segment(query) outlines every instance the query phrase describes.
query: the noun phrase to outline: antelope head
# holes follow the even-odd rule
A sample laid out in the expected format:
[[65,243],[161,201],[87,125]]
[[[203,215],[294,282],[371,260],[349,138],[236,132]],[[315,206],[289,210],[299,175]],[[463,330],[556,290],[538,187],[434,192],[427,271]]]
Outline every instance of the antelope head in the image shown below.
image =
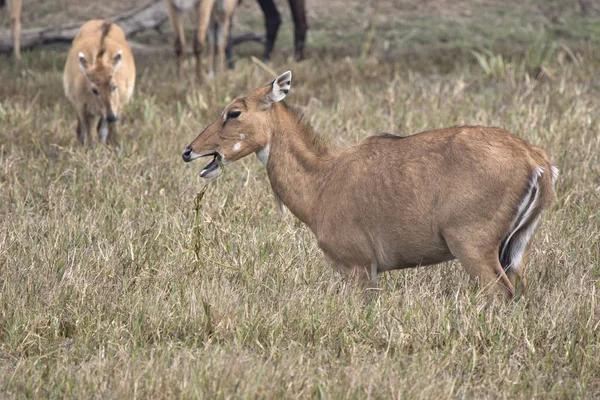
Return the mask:
[[118,86],[118,82],[114,79],[114,75],[121,65],[122,59],[122,50],[120,50],[112,57],[105,57],[106,53],[100,52],[96,58],[96,62],[91,66],[82,51],[79,54],[79,67],[86,79],[87,88],[91,94],[91,104],[103,117],[107,122],[112,123],[118,120],[120,107],[121,107]]
[[183,151],[182,158],[186,163],[201,157],[212,157],[210,163],[204,167],[200,173],[201,178],[212,178],[218,175],[220,166],[240,159],[254,152],[258,154],[269,145],[270,139],[269,121],[273,110],[272,105],[284,99],[290,88],[292,75],[289,70],[266,86],[255,90],[248,95],[237,98],[223,110],[219,118],[206,127],[190,145]]

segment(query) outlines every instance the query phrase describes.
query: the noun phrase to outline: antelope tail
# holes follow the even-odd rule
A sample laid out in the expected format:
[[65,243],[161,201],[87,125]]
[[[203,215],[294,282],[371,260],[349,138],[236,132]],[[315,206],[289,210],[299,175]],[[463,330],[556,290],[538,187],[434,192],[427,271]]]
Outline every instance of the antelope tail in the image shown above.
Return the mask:
[[547,198],[550,194],[558,176],[558,169],[552,165],[550,169],[551,176],[551,180],[543,179],[542,175],[549,173],[539,166],[531,177],[525,194],[518,208],[516,216],[510,228],[501,243],[499,251],[499,257],[501,265],[505,271],[514,270],[518,274],[522,271],[518,271],[522,264],[522,260],[528,245],[540,220],[543,209],[542,204],[547,202]]

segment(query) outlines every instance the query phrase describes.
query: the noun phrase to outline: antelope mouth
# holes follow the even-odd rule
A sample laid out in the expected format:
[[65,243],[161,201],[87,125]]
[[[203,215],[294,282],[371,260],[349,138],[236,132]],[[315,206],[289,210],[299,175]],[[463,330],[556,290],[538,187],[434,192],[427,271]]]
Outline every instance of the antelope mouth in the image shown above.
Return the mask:
[[207,157],[211,156],[213,157],[212,161],[208,164],[200,171],[199,176],[205,179],[210,179],[218,176],[222,159],[222,157],[217,151],[212,153],[206,154],[200,157]]

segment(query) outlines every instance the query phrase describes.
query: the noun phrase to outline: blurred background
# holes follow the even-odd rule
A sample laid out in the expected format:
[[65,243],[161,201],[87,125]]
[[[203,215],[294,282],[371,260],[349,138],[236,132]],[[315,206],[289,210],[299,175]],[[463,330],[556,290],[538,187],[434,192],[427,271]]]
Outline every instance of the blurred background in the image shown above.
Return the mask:
[[[593,0],[507,0],[503,1],[485,0],[373,0],[369,1],[347,0],[306,0],[305,8],[309,28],[307,48],[307,57],[374,57],[381,60],[428,61],[437,64],[466,57],[473,60],[473,50],[481,51],[485,56],[487,51],[507,57],[528,54],[532,64],[543,63],[553,50],[543,47],[557,45],[574,53],[580,50],[596,48],[600,45],[600,2]],[[22,25],[24,33],[28,29],[58,27],[95,18],[113,18],[153,2],[145,0],[114,1],[23,0]],[[158,0],[164,10],[163,15],[152,22],[153,28],[140,31],[127,39],[146,46],[144,51],[156,51],[162,46],[169,48],[172,42],[171,30],[163,1]],[[235,12],[233,26],[233,36],[251,33],[264,34],[264,17],[256,0],[244,0]],[[280,28],[274,56],[287,56],[293,53],[293,25],[287,0],[275,0],[283,21]],[[235,46],[236,56],[262,55],[261,43],[250,42]],[[9,12],[0,12],[0,25],[4,39],[9,35]],[[190,13],[184,13],[184,22],[190,52],[193,26]],[[142,47],[138,47],[137,53],[141,53]]]

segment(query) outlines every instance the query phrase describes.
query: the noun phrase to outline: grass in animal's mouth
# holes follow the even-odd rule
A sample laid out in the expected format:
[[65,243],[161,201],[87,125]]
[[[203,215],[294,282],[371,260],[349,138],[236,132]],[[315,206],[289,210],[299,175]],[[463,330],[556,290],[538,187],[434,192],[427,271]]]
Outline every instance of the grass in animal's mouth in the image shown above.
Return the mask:
[[212,161],[203,168],[200,173],[200,178],[210,178],[215,177],[218,172],[222,166],[222,156],[217,152],[212,152],[214,153],[207,154],[201,157],[206,157],[211,156],[213,157]]
[[[312,14],[308,60],[290,65],[287,56],[293,48],[293,30],[281,28],[271,67],[279,73],[291,68],[296,78],[288,103],[302,108],[321,137],[340,148],[382,131],[406,135],[424,130],[460,124],[500,125],[548,152],[562,172],[556,186],[557,201],[540,223],[527,264],[528,290],[524,299],[510,304],[485,296],[458,262],[382,274],[376,301],[363,302],[362,292],[331,268],[309,229],[276,208],[265,167],[252,154],[230,165],[227,155],[208,154],[193,163],[183,163],[177,153],[235,96],[265,84],[268,77],[243,57],[224,85],[193,84],[195,60],[185,59],[186,82],[176,82],[170,47],[159,64],[154,54],[136,57],[139,74],[134,95],[118,125],[119,147],[113,152],[100,145],[82,149],[75,136],[76,112],[62,92],[62,70],[66,54],[53,51],[24,51],[18,68],[11,57],[0,57],[0,372],[0,398],[133,397],[274,398],[278,397],[379,398],[600,398],[600,309],[599,186],[600,128],[597,76],[600,60],[592,44],[600,42],[600,31],[585,28],[598,20],[593,14],[576,31],[557,25],[564,33],[591,36],[578,46],[574,35],[563,40],[583,50],[561,60],[559,48],[550,61],[555,80],[526,77],[526,60],[504,54],[504,77],[487,73],[472,59],[467,65],[449,55],[479,47],[479,40],[498,41],[535,28],[529,16],[545,21],[551,2],[451,2],[462,5],[435,11],[441,2],[401,2],[418,7],[427,19],[394,19],[409,12],[392,1],[380,1],[377,36],[361,69],[338,54],[359,54],[365,36],[362,13],[372,11],[356,0],[306,1],[307,11]],[[65,1],[37,2],[50,12],[37,21],[30,6],[31,23],[47,26],[86,20],[97,2],[80,0],[88,6],[50,14]],[[263,15],[256,2],[244,2],[233,18],[240,31],[262,29]],[[227,164],[226,175],[198,183],[198,173],[213,161]],[[435,54],[431,49],[448,23],[460,38],[460,49],[452,38]],[[114,16],[144,1],[108,2]],[[449,13],[481,28],[474,35],[467,25],[433,14]],[[387,63],[378,56],[388,40],[387,61],[401,53],[408,58]],[[263,50],[260,45],[243,45],[238,51],[254,55]],[[576,7],[568,7],[566,19],[571,27]],[[505,16],[488,11],[491,6],[506,9]],[[429,20],[441,23],[433,30],[423,24]],[[331,23],[318,18],[328,9]],[[167,45],[164,33],[153,42]],[[244,30],[244,21],[255,23]]]

